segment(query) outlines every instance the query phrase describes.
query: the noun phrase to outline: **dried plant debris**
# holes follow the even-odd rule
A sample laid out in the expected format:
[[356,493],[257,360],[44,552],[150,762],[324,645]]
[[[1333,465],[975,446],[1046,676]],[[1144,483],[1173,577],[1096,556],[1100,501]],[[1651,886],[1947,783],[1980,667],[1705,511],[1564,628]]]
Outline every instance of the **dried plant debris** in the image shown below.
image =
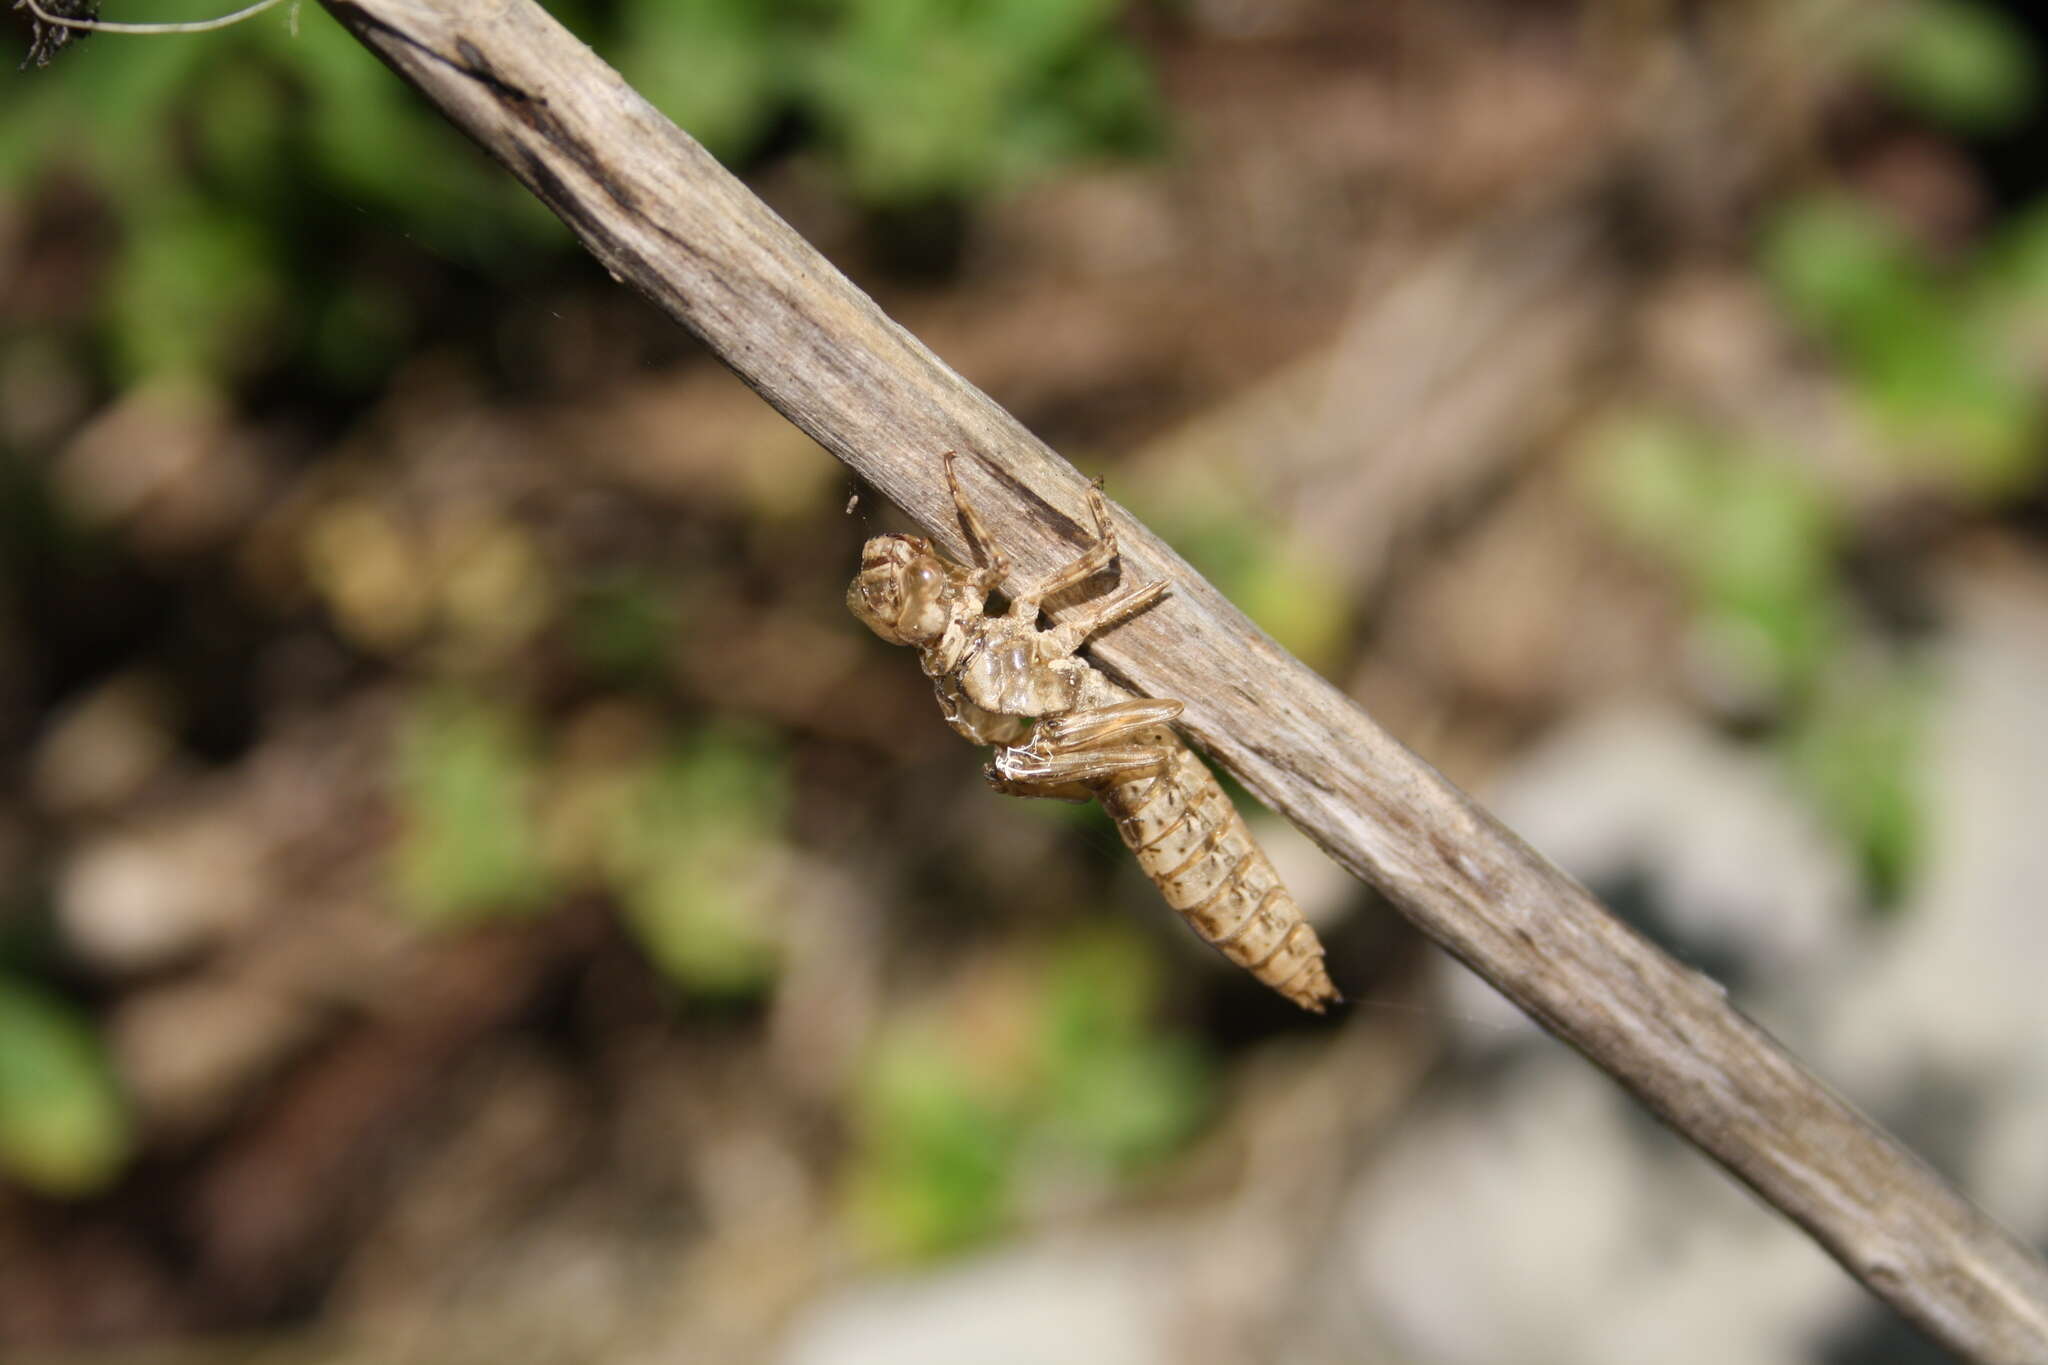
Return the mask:
[[58,52],[71,42],[86,37],[87,30],[49,21],[50,17],[91,22],[98,19],[100,7],[99,0],[40,0],[32,5],[29,0],[15,0],[13,9],[29,13],[30,42],[21,67],[46,67]]

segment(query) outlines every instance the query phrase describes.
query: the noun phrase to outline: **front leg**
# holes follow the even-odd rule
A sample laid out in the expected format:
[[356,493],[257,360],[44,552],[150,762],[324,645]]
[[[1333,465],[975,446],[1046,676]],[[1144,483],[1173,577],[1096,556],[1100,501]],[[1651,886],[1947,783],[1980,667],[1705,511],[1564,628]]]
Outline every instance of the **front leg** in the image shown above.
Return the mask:
[[992,547],[987,529],[965,494],[955,470],[956,453],[948,449],[943,456],[945,473],[970,550],[978,565],[972,581],[976,589],[984,595],[998,588],[1009,571],[1009,560],[1001,551]]

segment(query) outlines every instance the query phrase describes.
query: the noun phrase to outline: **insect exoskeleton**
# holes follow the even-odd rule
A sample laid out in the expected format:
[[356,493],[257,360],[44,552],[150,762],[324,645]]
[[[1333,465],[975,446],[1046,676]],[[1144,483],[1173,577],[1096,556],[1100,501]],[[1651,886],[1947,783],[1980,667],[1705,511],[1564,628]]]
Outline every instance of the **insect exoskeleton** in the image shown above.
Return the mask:
[[924,537],[892,533],[869,539],[847,597],[851,612],[887,642],[917,648],[924,672],[933,679],[945,721],[971,743],[998,746],[986,774],[996,790],[1018,796],[1101,801],[1149,877],[1193,930],[1227,957],[1297,1004],[1318,1014],[1341,999],[1324,965],[1324,947],[1215,778],[1171,727],[1181,702],[1133,697],[1075,654],[1088,638],[1154,604],[1168,589],[1163,579],[1120,590],[1077,609],[1063,625],[1039,628],[1042,601],[1088,580],[1118,559],[1113,526],[1098,488],[1088,494],[1096,535],[1073,561],[1044,579],[1013,590],[1007,613],[989,614],[986,599],[1007,577],[1009,566],[962,490],[951,451],[945,467],[959,519],[976,562],[972,567],[946,559]]

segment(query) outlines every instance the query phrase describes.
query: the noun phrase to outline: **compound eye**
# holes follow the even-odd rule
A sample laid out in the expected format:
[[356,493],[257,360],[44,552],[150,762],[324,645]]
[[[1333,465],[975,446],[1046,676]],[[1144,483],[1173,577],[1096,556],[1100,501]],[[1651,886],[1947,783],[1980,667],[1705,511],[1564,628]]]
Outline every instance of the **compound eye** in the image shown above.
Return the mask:
[[922,616],[942,599],[946,585],[946,577],[939,565],[929,558],[921,558],[902,568],[900,575],[901,598],[899,622],[907,627],[913,624],[912,618]]
[[901,557],[906,550],[914,552],[917,544],[911,537],[871,540],[872,560],[849,588],[848,605],[860,619],[885,639],[894,644],[925,644],[939,638],[945,628],[950,581],[943,564],[927,553],[906,560]]

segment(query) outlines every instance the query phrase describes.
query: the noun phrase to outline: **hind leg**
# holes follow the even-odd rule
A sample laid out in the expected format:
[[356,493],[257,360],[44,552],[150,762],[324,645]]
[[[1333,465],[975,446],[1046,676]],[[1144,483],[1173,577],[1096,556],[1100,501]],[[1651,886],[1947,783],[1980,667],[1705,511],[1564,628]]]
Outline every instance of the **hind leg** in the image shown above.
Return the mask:
[[1041,634],[1050,657],[1063,657],[1071,654],[1096,633],[1149,607],[1169,589],[1168,581],[1161,579],[1118,593],[1083,610],[1072,619]]
[[1098,486],[1091,484],[1087,494],[1095,526],[1095,540],[1077,558],[1045,578],[1019,590],[1012,599],[1011,614],[1022,619],[1035,620],[1045,599],[1085,581],[1109,566],[1117,557],[1114,530]]
[[1169,723],[1185,710],[1182,702],[1163,699],[1135,699],[1085,710],[1074,711],[1042,720],[1036,726],[1032,738],[1063,749],[1098,743],[1145,727]]
[[984,774],[995,789],[1008,794],[1070,800],[1087,800],[1098,786],[1108,782],[1165,775],[1171,757],[1155,745],[1118,742],[1140,730],[1168,722],[1183,709],[1178,701],[1134,700],[1042,720],[1026,743],[999,748]]

